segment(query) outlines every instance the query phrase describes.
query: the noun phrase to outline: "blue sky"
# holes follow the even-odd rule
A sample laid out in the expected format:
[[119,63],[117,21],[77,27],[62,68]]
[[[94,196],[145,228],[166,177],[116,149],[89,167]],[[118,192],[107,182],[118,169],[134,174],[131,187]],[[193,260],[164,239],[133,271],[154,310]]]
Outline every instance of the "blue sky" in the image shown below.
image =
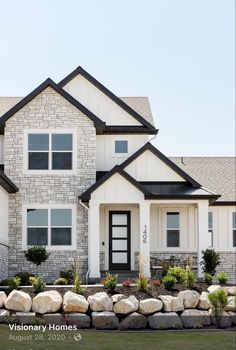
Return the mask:
[[49,76],[57,82],[80,64],[118,96],[149,96],[156,124],[160,130],[154,143],[160,150],[168,155],[184,156],[218,156],[234,155],[235,131],[234,117],[235,113],[235,70],[234,66],[235,56],[235,33],[234,0],[89,0],[85,1],[75,0],[42,0],[36,1],[0,0],[0,96],[24,96]]

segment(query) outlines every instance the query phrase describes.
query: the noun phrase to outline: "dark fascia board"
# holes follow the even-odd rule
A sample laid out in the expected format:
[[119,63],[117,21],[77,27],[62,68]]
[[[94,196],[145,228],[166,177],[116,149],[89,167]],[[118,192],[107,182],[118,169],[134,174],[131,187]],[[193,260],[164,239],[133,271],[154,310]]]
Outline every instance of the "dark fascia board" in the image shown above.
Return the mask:
[[6,121],[13,115],[17,112],[44,90],[48,87],[50,86],[51,87],[68,101],[82,112],[89,118],[94,122],[94,126],[99,129],[99,131],[104,129],[106,124],[102,121],[79,102],[49,78],[48,78],[41,84],[24,98],[21,100],[14,106],[3,115],[0,119],[0,126],[4,126]]
[[156,130],[154,126],[151,124],[138,113],[113,93],[98,81],[80,66],[79,66],[67,76],[59,82],[59,86],[63,87],[74,78],[78,75],[80,74],[91,83],[101,91],[112,100],[124,110],[128,113],[147,128],[148,128],[150,132]]
[[19,191],[19,190],[15,184],[6,176],[2,170],[0,170],[0,185],[9,193],[15,193]]
[[212,205],[217,206],[236,206],[236,201],[217,201]]
[[122,176],[139,190],[146,196],[151,194],[144,188],[144,187],[126,172],[117,165],[99,180],[95,183],[83,193],[80,197],[80,199],[84,202],[89,202],[92,193],[116,173],[120,174]]
[[147,127],[139,126],[117,126],[113,125],[109,126],[107,124],[103,133],[106,134],[144,134],[155,135],[157,134],[159,130],[157,129],[148,129]]
[[158,195],[150,194],[145,196],[145,199],[192,199],[208,199],[215,200],[219,198],[221,196],[215,195],[180,195]]
[[185,179],[188,182],[195,188],[200,188],[202,184],[200,184],[189,175],[180,168],[167,157],[153,146],[150,142],[149,142],[145,144],[145,145],[132,155],[119,166],[123,169],[136,159],[143,153],[148,150],[150,151],[160,159],[168,166],[179,175]]

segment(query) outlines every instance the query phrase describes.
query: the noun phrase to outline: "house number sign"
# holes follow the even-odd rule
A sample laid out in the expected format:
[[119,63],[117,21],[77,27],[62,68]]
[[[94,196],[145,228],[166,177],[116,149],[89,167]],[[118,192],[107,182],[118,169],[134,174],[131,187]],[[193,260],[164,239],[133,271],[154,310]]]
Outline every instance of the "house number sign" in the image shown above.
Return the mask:
[[143,243],[146,244],[147,242],[147,227],[148,226],[144,225],[143,238]]

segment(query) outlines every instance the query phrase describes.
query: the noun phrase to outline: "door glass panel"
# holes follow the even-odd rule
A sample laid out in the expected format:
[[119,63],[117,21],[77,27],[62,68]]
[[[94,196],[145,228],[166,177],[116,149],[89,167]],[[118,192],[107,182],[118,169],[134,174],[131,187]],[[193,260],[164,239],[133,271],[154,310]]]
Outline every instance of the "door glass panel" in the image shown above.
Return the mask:
[[112,249],[115,250],[122,250],[126,251],[127,249],[127,240],[113,240],[112,245]]
[[113,227],[112,230],[112,237],[115,238],[127,238],[127,227]]
[[125,214],[113,214],[112,217],[112,224],[115,225],[127,225],[127,215]]
[[113,264],[117,264],[121,263],[123,264],[127,263],[127,253],[112,253],[112,262]]

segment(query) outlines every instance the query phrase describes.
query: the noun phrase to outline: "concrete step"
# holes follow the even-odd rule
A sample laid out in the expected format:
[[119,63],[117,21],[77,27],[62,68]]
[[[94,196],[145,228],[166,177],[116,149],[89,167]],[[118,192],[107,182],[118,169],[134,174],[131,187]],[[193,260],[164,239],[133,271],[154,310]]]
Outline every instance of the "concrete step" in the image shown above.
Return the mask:
[[118,274],[118,282],[120,283],[128,279],[132,279],[130,280],[135,281],[138,276],[139,272],[139,271],[134,270],[130,271],[122,270],[117,271],[111,270],[113,271],[101,271],[101,279],[105,278],[106,272],[109,272],[114,275],[114,274]]

